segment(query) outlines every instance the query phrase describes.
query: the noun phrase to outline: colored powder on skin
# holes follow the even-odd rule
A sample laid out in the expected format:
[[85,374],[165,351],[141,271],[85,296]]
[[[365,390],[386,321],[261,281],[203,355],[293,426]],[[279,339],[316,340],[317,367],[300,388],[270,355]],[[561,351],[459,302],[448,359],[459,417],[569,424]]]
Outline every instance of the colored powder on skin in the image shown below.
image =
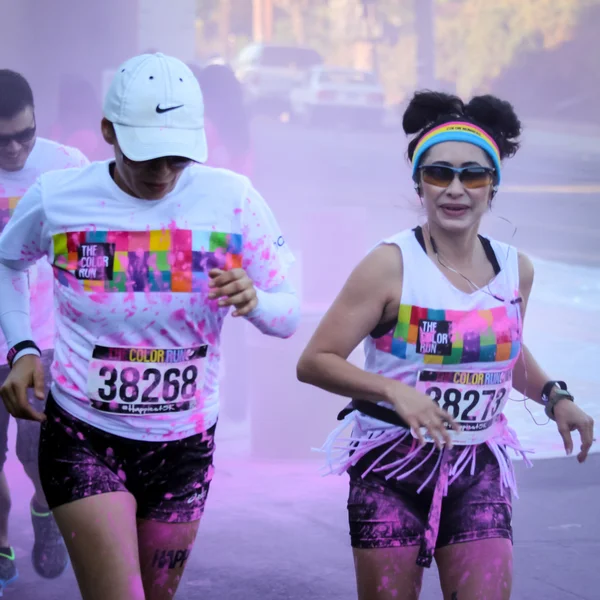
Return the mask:
[[130,582],[129,587],[131,594],[131,600],[144,600],[145,594],[142,581],[139,575],[130,575]]

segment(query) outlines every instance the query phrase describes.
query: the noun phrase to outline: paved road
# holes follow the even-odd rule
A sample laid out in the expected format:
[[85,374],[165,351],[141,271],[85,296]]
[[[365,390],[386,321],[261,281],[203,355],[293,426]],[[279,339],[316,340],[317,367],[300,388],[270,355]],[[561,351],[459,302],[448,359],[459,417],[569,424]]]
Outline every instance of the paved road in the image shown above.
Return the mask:
[[[350,600],[356,598],[345,511],[347,484],[345,477],[319,477],[316,462],[257,462],[231,455],[227,441],[221,441],[216,473],[200,535],[176,600]],[[600,492],[600,455],[593,455],[588,464],[580,465],[573,459],[540,460],[532,470],[525,470],[522,464],[517,465],[521,496],[514,506],[515,555],[513,600],[597,600],[600,596],[600,572],[597,565],[600,548],[600,511],[597,499]],[[79,596],[71,568],[59,580],[43,581],[33,573],[29,557],[33,540],[25,502],[14,502],[11,523],[21,579],[5,591],[5,598],[16,600],[78,600]],[[31,490],[18,466],[11,460],[7,470],[15,494],[23,500],[29,497]],[[426,573],[422,600],[441,600],[435,566]]]

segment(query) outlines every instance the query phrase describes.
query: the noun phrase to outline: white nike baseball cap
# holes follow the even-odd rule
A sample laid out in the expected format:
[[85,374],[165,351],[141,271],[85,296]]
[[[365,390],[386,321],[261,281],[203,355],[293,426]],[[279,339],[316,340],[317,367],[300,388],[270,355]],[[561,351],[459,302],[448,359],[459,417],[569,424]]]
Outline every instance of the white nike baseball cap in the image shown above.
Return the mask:
[[140,55],[129,60],[120,66],[112,81],[104,102],[104,117],[113,123],[119,144],[124,155],[132,161],[145,161],[167,156],[180,156],[201,163],[207,161],[208,153],[204,124],[204,103],[199,83],[190,69],[180,60],[160,53]]

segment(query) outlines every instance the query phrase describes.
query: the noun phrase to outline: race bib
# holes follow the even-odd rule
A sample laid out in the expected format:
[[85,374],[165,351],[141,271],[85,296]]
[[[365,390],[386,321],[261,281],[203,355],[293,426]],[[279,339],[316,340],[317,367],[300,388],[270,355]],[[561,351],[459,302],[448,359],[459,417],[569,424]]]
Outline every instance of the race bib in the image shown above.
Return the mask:
[[203,386],[205,357],[207,353],[207,346],[183,349],[128,348],[95,346],[88,372],[88,393],[92,407],[100,411],[133,416],[188,411],[194,409]]
[[[438,371],[419,371],[416,389],[421,392],[430,396],[434,402],[453,417],[461,427],[461,432],[457,433],[447,425],[454,444],[461,445],[480,444],[489,439],[494,432],[493,426],[505,407],[512,385],[512,370],[490,372]],[[432,441],[423,428],[422,433],[427,441]]]

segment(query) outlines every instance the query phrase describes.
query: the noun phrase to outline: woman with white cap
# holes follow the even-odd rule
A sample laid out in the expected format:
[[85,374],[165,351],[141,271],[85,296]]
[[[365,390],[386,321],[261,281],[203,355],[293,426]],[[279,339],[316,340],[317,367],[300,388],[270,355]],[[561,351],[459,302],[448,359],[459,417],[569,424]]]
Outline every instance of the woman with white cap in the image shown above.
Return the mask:
[[[298,301],[287,277],[293,258],[268,207],[246,177],[201,165],[207,158],[202,96],[197,80],[181,61],[159,54],[134,57],[117,71],[105,101],[102,135],[114,149],[114,158],[88,167],[43,175],[22,199],[0,241],[0,294],[11,309],[12,320],[2,319],[1,326],[9,342],[12,371],[0,392],[9,411],[16,417],[42,420],[40,466],[45,494],[67,544],[83,600],[163,600],[174,596],[194,542],[213,472],[214,433],[219,409],[218,392],[219,341],[223,320],[230,309],[268,335],[285,338],[293,334],[298,320]],[[30,330],[26,268],[45,254],[53,265],[57,331],[51,390],[44,416],[34,411],[26,401],[27,388],[44,389],[38,350]]]

